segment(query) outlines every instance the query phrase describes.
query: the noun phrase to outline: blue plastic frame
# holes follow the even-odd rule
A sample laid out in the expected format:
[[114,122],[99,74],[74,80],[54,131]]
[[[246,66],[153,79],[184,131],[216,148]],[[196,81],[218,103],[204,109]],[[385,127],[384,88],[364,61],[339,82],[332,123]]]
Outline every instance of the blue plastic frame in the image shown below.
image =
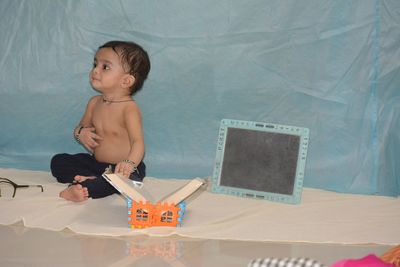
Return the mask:
[[[220,124],[217,147],[215,164],[212,178],[211,191],[215,193],[226,194],[250,198],[262,199],[290,204],[296,204],[300,203],[303,186],[304,174],[309,140],[309,128],[291,126],[260,122],[247,121],[228,119],[223,119]],[[221,175],[224,157],[226,138],[229,128],[235,128],[278,133],[289,135],[295,135],[300,137],[297,165],[293,191],[292,195],[286,195],[277,193],[253,190],[248,189],[224,186],[220,185]]]

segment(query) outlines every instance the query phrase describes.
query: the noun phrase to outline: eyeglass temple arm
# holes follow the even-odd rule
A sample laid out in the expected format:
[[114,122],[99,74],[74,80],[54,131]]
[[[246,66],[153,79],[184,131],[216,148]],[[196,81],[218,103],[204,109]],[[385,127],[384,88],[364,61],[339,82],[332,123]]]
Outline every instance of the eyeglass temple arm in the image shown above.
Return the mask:
[[35,187],[40,187],[41,188],[41,192],[43,192],[43,186],[41,185],[18,185],[15,187],[20,188]]

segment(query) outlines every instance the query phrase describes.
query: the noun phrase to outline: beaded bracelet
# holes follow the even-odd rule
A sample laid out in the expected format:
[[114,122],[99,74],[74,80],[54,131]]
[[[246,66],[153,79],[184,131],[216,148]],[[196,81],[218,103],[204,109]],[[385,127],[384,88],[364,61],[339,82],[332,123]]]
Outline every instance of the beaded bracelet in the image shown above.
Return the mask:
[[137,170],[137,166],[136,168],[135,164],[136,166],[135,162],[132,161],[128,159],[124,159],[126,160],[122,160],[122,162],[130,164],[133,166],[133,172]]
[[80,126],[79,131],[78,129],[78,134],[79,136],[83,128],[86,128],[84,126]]
[[73,131],[73,133],[74,137],[78,143],[81,143],[79,136],[81,132],[84,127],[85,126],[80,126],[77,134],[75,134],[75,132],[77,128],[77,126]]
[[122,162],[128,163],[134,166],[135,168],[135,162],[132,161],[128,159],[124,159],[126,160],[122,160]]

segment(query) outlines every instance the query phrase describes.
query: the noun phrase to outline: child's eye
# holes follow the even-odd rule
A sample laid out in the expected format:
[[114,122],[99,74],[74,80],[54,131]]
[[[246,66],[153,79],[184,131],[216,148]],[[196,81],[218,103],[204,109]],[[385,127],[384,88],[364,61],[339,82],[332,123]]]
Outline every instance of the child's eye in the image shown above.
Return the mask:
[[93,68],[96,68],[97,67],[97,63],[95,61],[93,64]]
[[106,64],[103,65],[103,70],[108,70],[111,68]]

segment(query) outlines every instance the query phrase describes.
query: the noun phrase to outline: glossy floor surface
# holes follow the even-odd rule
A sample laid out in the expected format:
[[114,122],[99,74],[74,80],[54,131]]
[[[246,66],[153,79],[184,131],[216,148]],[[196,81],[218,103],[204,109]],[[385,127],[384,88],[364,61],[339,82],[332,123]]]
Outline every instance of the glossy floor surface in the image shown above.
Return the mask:
[[329,265],[338,260],[346,258],[359,258],[372,253],[379,256],[391,248],[390,246],[368,244],[347,246],[334,244],[288,243],[255,242],[220,240],[211,240],[184,238],[176,236],[165,238],[161,238],[144,236],[112,238],[108,237],[79,235],[67,230],[59,232],[24,227],[21,222],[11,226],[0,226],[0,266],[4,267],[23,266],[94,266],[98,267],[105,266],[155,266],[159,267],[168,266],[180,267],[184,266],[193,267],[202,266],[206,267],[221,266],[247,266],[252,259],[271,257],[281,258],[290,257],[306,257],[314,259],[324,264]]

